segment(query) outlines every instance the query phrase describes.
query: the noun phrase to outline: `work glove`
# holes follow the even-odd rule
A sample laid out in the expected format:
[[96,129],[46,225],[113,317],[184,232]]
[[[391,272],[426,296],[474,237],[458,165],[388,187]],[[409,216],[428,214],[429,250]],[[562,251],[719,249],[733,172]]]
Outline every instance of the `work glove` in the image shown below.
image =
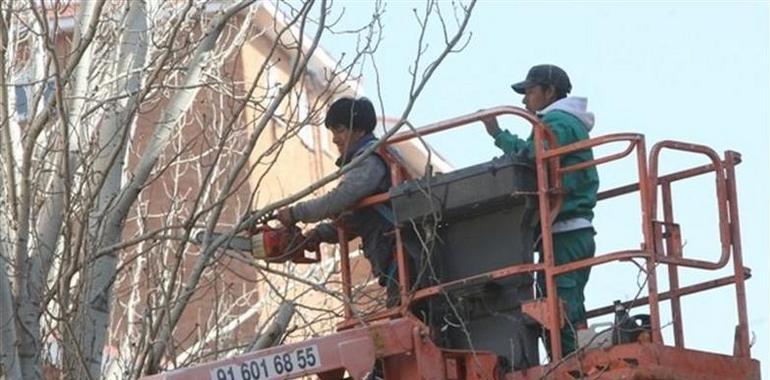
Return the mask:
[[314,229],[313,229],[303,234],[304,246],[305,250],[309,251],[318,252],[320,249],[321,238],[319,233]]
[[295,221],[290,207],[287,207],[280,209],[276,212],[275,216],[277,220],[281,222],[282,225],[288,227],[294,225]]
[[502,131],[497,122],[497,121],[496,117],[488,117],[481,120],[484,125],[487,132],[490,136],[494,138],[498,136],[497,135],[501,133]]

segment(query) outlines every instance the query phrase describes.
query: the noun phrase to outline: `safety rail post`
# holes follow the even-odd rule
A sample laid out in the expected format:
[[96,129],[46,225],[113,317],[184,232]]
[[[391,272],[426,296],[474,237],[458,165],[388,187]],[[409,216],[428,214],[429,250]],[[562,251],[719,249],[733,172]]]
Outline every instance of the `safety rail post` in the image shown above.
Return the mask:
[[745,274],[743,264],[738,205],[737,196],[735,167],[736,161],[740,161],[740,156],[737,152],[727,151],[725,154],[726,162],[725,169],[727,180],[727,197],[729,201],[729,210],[731,241],[735,278],[736,300],[739,324],[736,328],[736,334],[734,350],[734,355],[740,357],[747,358],[751,358],[748,327],[747,306],[745,288]]
[[[668,265],[671,310],[673,323],[675,346],[682,348],[684,347],[684,339],[679,290],[680,285],[679,283],[678,266],[675,264]],[[661,182],[661,187],[663,202],[664,220],[667,229],[674,222],[672,202],[672,195],[671,182]],[[671,239],[667,239],[667,246],[666,253],[671,254],[680,255],[681,251],[678,247],[672,247],[673,243]]]
[[[395,251],[398,268],[399,286],[399,296],[402,309],[407,309],[409,304],[409,296],[408,292],[411,286],[410,282],[409,271],[407,264],[406,254],[404,250],[402,237],[399,228],[395,228],[395,237],[396,241],[395,246]],[[396,162],[390,164],[390,170],[392,185],[394,186],[402,182],[403,178],[400,166]]]
[[637,164],[639,183],[642,228],[644,242],[643,250],[647,252],[645,269],[647,273],[648,295],[650,314],[650,324],[652,339],[652,343],[662,343],[662,335],[660,329],[659,303],[657,289],[657,275],[656,271],[657,261],[657,255],[654,248],[655,246],[652,227],[652,217],[651,202],[652,198],[649,174],[647,167],[646,146],[645,141],[642,137],[637,143]]
[[545,295],[549,319],[547,324],[547,328],[550,339],[550,353],[552,362],[556,362],[562,359],[561,330],[561,311],[559,307],[558,291],[556,286],[554,270],[555,264],[551,226],[551,198],[549,194],[549,186],[548,159],[545,155],[544,133],[542,128],[535,126],[534,131],[535,157],[540,220],[541,230],[541,253],[544,265],[545,287]]
[[344,299],[343,305],[344,317],[347,319],[351,318],[353,314],[351,305],[352,301],[351,273],[350,269],[349,246],[347,239],[346,233],[343,228],[338,227],[337,230],[340,252],[341,274]]

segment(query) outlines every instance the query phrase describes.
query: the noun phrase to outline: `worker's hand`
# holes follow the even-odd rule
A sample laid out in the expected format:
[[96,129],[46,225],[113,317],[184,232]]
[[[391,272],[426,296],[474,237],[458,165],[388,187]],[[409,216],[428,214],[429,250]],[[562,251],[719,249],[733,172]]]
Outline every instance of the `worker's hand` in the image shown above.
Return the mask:
[[318,252],[320,249],[321,238],[318,232],[314,229],[313,229],[303,234],[303,237],[305,250],[309,251]]
[[291,210],[291,208],[287,207],[280,209],[275,214],[277,220],[281,222],[281,224],[288,227],[294,225],[295,220],[294,219]]
[[487,132],[492,138],[496,137],[500,132],[501,134],[501,130],[497,122],[496,117],[488,117],[481,120],[483,123],[485,127]]

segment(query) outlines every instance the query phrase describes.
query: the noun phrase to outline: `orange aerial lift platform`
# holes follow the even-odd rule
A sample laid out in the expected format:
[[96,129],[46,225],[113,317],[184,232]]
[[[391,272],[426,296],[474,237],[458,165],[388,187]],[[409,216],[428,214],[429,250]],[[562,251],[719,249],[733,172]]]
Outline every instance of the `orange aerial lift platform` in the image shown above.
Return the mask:
[[[393,135],[378,148],[389,165],[393,187],[390,192],[367,197],[357,207],[392,202],[405,220],[427,220],[415,210],[425,205],[434,212],[452,202],[465,205],[446,222],[434,220],[434,227],[448,231],[443,252],[463,256],[445,270],[455,274],[438,276],[432,282],[413,287],[414,276],[402,228],[395,228],[397,270],[400,301],[398,305],[369,315],[358,315],[351,305],[352,293],[351,266],[347,243],[339,246],[344,299],[344,316],[336,333],[300,342],[291,343],[188,368],[182,368],[146,377],[150,379],[264,380],[315,377],[324,380],[375,378],[406,380],[545,379],[745,379],[760,380],[759,362],[751,358],[745,282],[750,276],[750,269],[743,266],[735,171],[741,154],[730,150],[721,155],[706,146],[675,141],[661,141],[648,150],[643,134],[627,133],[606,135],[560,147],[546,125],[528,111],[516,107],[500,106]],[[551,223],[529,223],[537,231],[518,230],[512,240],[528,238],[526,247],[531,247],[532,239],[539,235],[542,258],[537,262],[532,261],[530,249],[519,250],[520,259],[489,262],[475,271],[464,269],[475,264],[467,260],[470,252],[455,250],[452,244],[474,240],[466,227],[490,223],[489,215],[506,220],[554,220],[561,205],[561,179],[564,174],[626,158],[635,160],[637,182],[598,193],[598,201],[629,194],[638,194],[642,241],[639,248],[598,254],[591,258],[558,266],[554,259]],[[477,176],[451,188],[454,177],[442,173],[440,183],[431,178],[411,178],[388,145],[505,115],[519,116],[531,124],[536,158],[527,165],[499,163],[474,171]],[[633,307],[645,305],[649,313],[630,339],[614,339],[611,345],[583,347],[564,356],[558,332],[565,322],[554,277],[571,271],[638,260],[647,277],[645,293],[638,298],[587,311],[588,319],[621,313]],[[714,175],[721,256],[715,262],[684,256],[680,226],[673,214],[672,185],[678,181],[706,174]],[[685,346],[680,298],[722,286],[734,286],[737,321],[732,356],[695,350]],[[417,311],[433,308],[438,313],[447,309],[429,301],[449,297],[458,302],[496,302],[493,312],[481,315],[469,305],[462,313],[463,337],[441,336],[440,328]],[[516,189],[499,188],[514,201],[496,202],[484,212],[484,201],[465,202],[463,197],[488,192],[490,180],[513,182],[503,174],[508,167],[532,181],[519,181]],[[661,151],[674,150],[706,157],[711,163],[663,175],[658,173]],[[679,268],[715,271],[731,265],[731,275],[685,286],[679,285]],[[618,151],[575,165],[562,167],[560,158],[569,153],[602,146],[623,147]],[[663,342],[659,303],[670,302],[674,342]],[[547,333],[548,365],[532,359],[531,344],[537,352],[537,334],[530,334],[534,330]],[[483,250],[470,246],[476,262],[499,238],[485,238],[478,241]],[[534,273],[544,277],[547,296],[536,298],[532,287]],[[658,288],[658,268],[667,272],[669,288],[662,293]],[[432,183],[437,185],[421,198],[413,195]],[[611,327],[613,337],[624,335],[617,323]],[[516,356],[503,349],[500,342],[509,343]],[[493,283],[496,291],[478,297],[479,292],[487,292]],[[339,229],[340,241],[347,241],[344,229]],[[499,212],[505,207],[522,212]]]

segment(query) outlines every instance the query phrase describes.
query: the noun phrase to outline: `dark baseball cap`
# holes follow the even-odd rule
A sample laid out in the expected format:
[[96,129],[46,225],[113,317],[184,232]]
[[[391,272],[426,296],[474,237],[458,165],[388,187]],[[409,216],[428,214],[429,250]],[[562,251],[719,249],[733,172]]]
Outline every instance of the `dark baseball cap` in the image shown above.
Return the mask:
[[567,94],[570,92],[572,87],[567,73],[562,69],[557,66],[549,64],[540,64],[532,67],[529,71],[525,80],[514,84],[510,87],[517,93],[524,94],[527,88],[537,85],[553,85],[557,90]]

